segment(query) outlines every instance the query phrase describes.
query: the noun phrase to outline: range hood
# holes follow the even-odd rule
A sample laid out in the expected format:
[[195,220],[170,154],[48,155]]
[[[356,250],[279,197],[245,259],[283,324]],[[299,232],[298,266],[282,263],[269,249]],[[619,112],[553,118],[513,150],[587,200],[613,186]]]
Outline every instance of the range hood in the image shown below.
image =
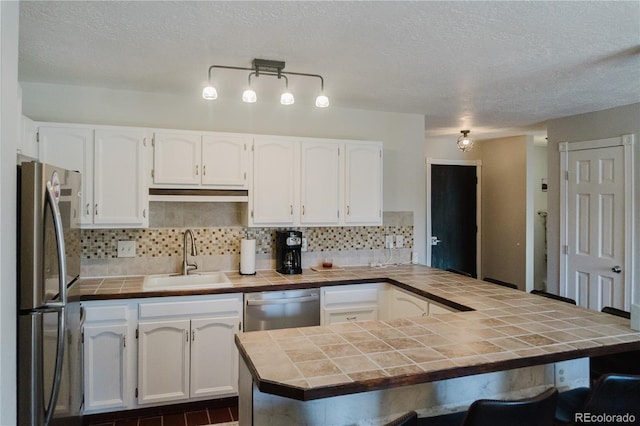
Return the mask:
[[248,190],[232,190],[210,189],[189,189],[167,188],[149,188],[149,201],[190,202],[248,202]]

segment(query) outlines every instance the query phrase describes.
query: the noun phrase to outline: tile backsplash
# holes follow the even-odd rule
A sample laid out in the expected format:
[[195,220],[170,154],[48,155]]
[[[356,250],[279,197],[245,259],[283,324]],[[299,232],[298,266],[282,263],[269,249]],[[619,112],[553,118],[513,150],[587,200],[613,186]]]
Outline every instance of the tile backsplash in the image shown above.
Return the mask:
[[[241,238],[256,239],[256,269],[274,269],[275,230],[284,228],[250,228],[230,223],[228,214],[222,215],[225,225],[218,224],[211,218],[220,217],[209,213],[203,221],[194,219],[203,216],[183,213],[189,211],[188,205],[183,212],[172,206],[170,217],[159,220],[160,215],[166,215],[167,207],[163,205],[152,217],[151,227],[143,229],[82,229],[81,240],[82,276],[138,275],[143,274],[177,272],[181,264],[183,236],[185,229],[191,229],[194,233],[198,250],[197,260],[202,270],[218,269],[228,271],[238,269]],[[303,267],[317,265],[324,256],[331,256],[337,265],[354,265],[385,261],[393,256],[393,262],[409,262],[413,245],[413,212],[384,212],[383,226],[319,227],[292,227],[287,229],[301,230],[308,243],[307,252],[303,253]],[[136,241],[136,258],[117,258],[117,243],[124,240]],[[393,254],[384,248],[385,235],[404,236],[403,249],[395,249]],[[184,216],[190,217],[191,226],[184,226]]]

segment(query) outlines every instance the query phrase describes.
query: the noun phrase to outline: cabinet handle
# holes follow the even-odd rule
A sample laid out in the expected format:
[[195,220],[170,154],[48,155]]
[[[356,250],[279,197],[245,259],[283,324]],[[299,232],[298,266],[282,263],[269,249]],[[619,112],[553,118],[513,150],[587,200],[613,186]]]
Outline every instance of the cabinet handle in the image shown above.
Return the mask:
[[352,321],[357,320],[357,316],[353,316],[351,317],[347,317],[345,318],[349,321]]
[[189,332],[190,331],[186,330],[184,332],[185,334],[186,340],[188,343],[189,339]]
[[94,209],[94,215],[97,216],[98,216],[98,205],[96,202]]
[[90,213],[89,208],[90,210],[90,205],[88,202],[86,205],[86,215],[88,216]]
[[195,168],[195,173],[197,177],[199,173],[198,171],[198,167],[200,166],[196,165]]
[[123,348],[126,348],[126,336],[122,336],[123,344]]

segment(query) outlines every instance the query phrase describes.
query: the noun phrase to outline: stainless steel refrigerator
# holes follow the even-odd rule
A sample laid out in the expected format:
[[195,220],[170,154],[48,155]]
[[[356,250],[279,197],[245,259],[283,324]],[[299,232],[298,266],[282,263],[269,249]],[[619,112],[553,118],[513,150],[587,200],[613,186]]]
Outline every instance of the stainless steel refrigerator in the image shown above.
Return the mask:
[[23,426],[73,425],[81,423],[80,413],[82,404],[81,385],[82,381],[80,340],[80,311],[78,302],[72,303],[67,300],[67,289],[78,279],[80,268],[80,173],[37,162],[28,162],[18,166],[18,326],[17,334],[18,425]]

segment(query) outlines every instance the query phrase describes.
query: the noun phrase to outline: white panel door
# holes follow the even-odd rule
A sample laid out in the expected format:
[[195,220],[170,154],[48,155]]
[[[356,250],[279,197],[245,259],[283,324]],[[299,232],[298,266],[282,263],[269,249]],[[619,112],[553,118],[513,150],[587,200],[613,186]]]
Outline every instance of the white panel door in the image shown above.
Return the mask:
[[139,322],[138,357],[138,404],[185,400],[189,398],[189,376],[190,320],[176,320],[175,321]]
[[340,152],[342,144],[338,142],[322,141],[318,142],[304,141],[301,145],[301,201],[300,222],[304,224],[325,225],[337,225],[339,220],[340,196]]
[[154,160],[153,183],[158,184],[195,185],[199,185],[201,181],[201,138],[199,134],[193,133],[170,133],[156,132],[154,136]]
[[127,346],[126,337],[128,330],[127,325],[92,326],[86,325],[84,329],[84,346],[83,350],[84,364],[84,385],[85,411],[109,411],[115,409],[127,407],[127,381],[126,377],[127,367]]
[[144,145],[147,131],[143,129],[99,129],[95,131],[94,190],[94,224],[124,224],[145,226],[148,222],[146,211],[147,207],[147,191],[144,178]]
[[203,185],[212,186],[223,188],[244,189],[248,187],[247,176],[247,151],[250,141],[249,137],[242,135],[204,135],[202,138],[202,177],[201,181]]
[[191,379],[190,394],[191,398],[220,396],[237,394],[238,388],[238,352],[234,342],[234,334],[239,332],[240,317],[235,316],[216,318],[192,319],[191,324],[192,339],[191,346]]
[[382,146],[378,143],[346,143],[345,189],[345,223],[352,224],[368,224],[373,225],[382,223]]
[[625,310],[625,300],[627,296],[625,288],[624,275],[620,272],[624,266],[625,251],[624,214],[624,150],[622,146],[571,151],[568,155],[568,200],[567,277],[566,296],[574,299],[581,306],[600,311],[605,305]]
[[80,223],[84,225],[93,223],[93,146],[93,140],[94,134],[93,129],[84,127],[66,127],[40,126],[38,130],[39,134],[39,157],[40,161],[70,170],[80,171],[82,180],[81,189],[82,206]]
[[254,141],[254,160],[251,213],[252,217],[251,223],[255,224],[290,225],[294,224],[294,201],[296,149],[293,141],[276,138],[259,138]]

